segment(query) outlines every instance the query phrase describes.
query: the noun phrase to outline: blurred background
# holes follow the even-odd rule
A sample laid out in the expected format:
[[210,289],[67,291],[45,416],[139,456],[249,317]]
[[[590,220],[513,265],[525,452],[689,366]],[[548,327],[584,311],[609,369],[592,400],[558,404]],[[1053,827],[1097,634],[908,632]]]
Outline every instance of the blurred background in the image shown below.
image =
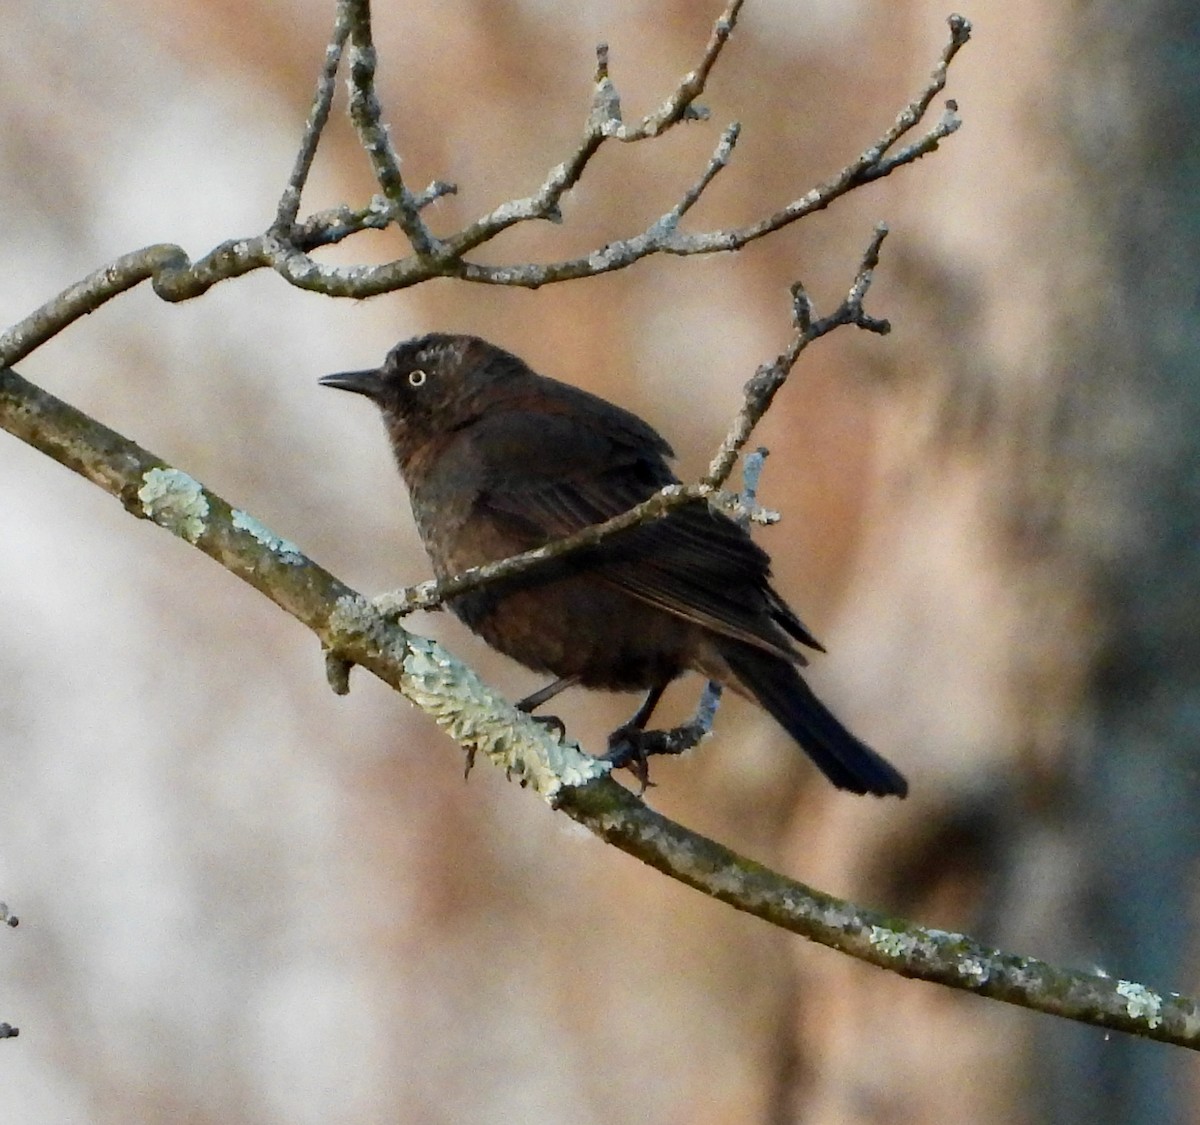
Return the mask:
[[[830,649],[811,678],[838,713],[911,778],[905,803],[835,793],[760,711],[730,700],[701,750],[657,767],[650,802],[667,814],[820,889],[1027,954],[1194,994],[1200,663],[1197,598],[1200,424],[1196,182],[1200,39],[1195,8],[1172,2],[1035,4],[974,0],[975,38],[951,71],[965,126],[937,154],[734,256],[649,260],[625,272],[530,292],[440,282],[363,303],[316,298],[263,271],[173,307],[141,287],[76,325],[20,365],[22,373],[194,475],[367,593],[429,576],[378,419],[369,405],[315,386],[321,373],[376,364],[397,339],[433,328],[477,333],[644,415],[674,442],[685,477],[707,463],[753,370],[789,338],[788,284],[802,277],[824,311],[840,300],[876,220],[893,226],[868,306],[895,324],[887,339],[843,329],[806,353],[758,436],[771,449],[761,499],[785,517],[759,539],[774,554],[780,588]],[[0,894],[23,921],[0,935],[0,1013],[22,1036],[0,1044],[0,1106],[12,1122],[531,1123],[1185,1122],[1199,1119],[1193,1057],[883,973],[734,913],[606,848],[484,765],[464,785],[461,754],[402,699],[360,673],[347,699],[329,693],[316,640],[252,590],[17,440],[0,434]],[[1,321],[6,325],[115,255],[158,240],[194,254],[267,227],[290,167],[332,22],[333,0],[0,0]],[[548,261],[636,232],[674,204],[731,119],[745,126],[735,160],[692,216],[692,229],[748,222],[799,196],[861,152],[920,87],[948,36],[938,4],[751,0],[704,99],[714,119],[634,147],[606,147],[566,206],[566,225],[510,232],[480,259]],[[537,186],[580,136],[598,40],[607,40],[627,115],[646,113],[700,57],[719,0],[452,0],[376,5],[381,91],[411,186],[454,179],[461,191],[428,214],[440,232]],[[343,90],[304,207],[366,200],[374,187],[345,117]],[[413,618],[515,699],[539,684],[440,614]],[[573,693],[554,708],[589,748],[631,711],[635,699]],[[391,233],[360,238],[325,255],[332,261],[383,261],[405,250]],[[672,688],[674,715],[689,711],[699,684]]]

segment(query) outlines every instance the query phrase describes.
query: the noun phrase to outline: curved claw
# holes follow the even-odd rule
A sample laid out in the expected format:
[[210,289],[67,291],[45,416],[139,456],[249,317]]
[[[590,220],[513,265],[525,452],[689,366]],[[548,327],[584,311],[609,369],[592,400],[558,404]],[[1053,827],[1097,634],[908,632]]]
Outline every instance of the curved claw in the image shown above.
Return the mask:
[[648,732],[630,724],[618,728],[609,735],[607,752],[603,756],[602,760],[609,762],[613,768],[628,768],[639,781],[638,797],[642,796],[648,788],[653,785],[649,778],[648,757],[652,752],[653,735],[660,732]]
[[559,717],[551,715],[530,715],[529,717],[536,723],[544,727],[560,741],[566,736],[566,729],[565,725]]

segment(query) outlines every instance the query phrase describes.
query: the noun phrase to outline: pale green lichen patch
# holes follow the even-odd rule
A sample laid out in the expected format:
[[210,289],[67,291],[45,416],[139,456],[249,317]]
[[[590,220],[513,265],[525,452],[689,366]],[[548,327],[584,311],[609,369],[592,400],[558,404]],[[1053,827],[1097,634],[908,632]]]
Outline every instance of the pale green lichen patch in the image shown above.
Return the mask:
[[1162,998],[1159,994],[1141,984],[1125,980],[1118,980],[1116,990],[1126,1001],[1126,1009],[1130,1017],[1144,1021],[1149,1030],[1161,1025]]
[[413,637],[403,660],[406,693],[462,746],[485,754],[497,765],[528,784],[549,801],[565,786],[578,786],[607,773],[609,766],[583,753],[573,742],[559,742],[550,732],[527,716],[513,711],[508,703],[486,686],[470,668],[451,657],[430,640]]
[[978,985],[985,984],[990,977],[990,968],[986,963],[978,958],[970,956],[964,956],[958,963],[959,972],[964,978]]
[[335,634],[364,636],[372,643],[382,647],[386,642],[386,624],[372,604],[362,597],[349,595],[345,595],[338,598],[330,617],[329,623],[331,631]]
[[872,924],[868,939],[871,944],[887,956],[896,958],[909,957],[916,945],[916,940],[908,934]]
[[145,514],[156,523],[190,542],[195,543],[206,530],[206,519],[209,513],[209,505],[201,485],[188,475],[176,469],[153,468],[143,475],[143,483],[138,492]]
[[305,561],[304,555],[296,545],[276,535],[262,523],[250,514],[238,509],[232,509],[231,514],[233,526],[250,534],[254,539],[273,553],[284,565],[299,565]]
[[[559,742],[550,732],[527,716],[512,710],[511,705],[485,685],[472,670],[431,640],[400,633],[407,639],[390,653],[402,670],[402,691],[466,750],[485,755],[509,774],[528,784],[550,802],[563,786],[577,786],[604,775],[609,769],[608,764],[588,756],[574,742]],[[373,604],[356,597],[339,598],[329,622],[333,633],[358,634],[385,651],[391,633]]]

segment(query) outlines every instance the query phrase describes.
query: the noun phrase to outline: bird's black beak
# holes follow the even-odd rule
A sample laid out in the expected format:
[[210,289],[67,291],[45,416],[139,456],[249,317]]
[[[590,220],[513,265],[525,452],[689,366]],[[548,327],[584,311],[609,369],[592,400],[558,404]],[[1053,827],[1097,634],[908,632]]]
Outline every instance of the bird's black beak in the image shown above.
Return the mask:
[[381,373],[379,369],[366,370],[331,374],[318,379],[321,385],[361,394],[372,399],[378,399],[382,389]]

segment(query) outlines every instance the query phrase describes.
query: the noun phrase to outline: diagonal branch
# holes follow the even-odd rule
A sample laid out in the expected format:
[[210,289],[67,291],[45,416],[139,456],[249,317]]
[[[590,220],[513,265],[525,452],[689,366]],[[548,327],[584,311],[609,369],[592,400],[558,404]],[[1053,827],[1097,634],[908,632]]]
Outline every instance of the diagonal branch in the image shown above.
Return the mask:
[[598,544],[622,532],[660,518],[682,506],[718,496],[720,491],[706,484],[666,486],[638,505],[602,523],[588,527],[545,545],[502,560],[476,566],[443,579],[433,579],[374,599],[375,608],[389,616],[399,617],[418,610],[433,610],[450,598],[538,568],[547,562]]
[[[676,88],[655,111],[645,116],[637,126],[631,129],[625,126],[612,132],[618,139],[624,141],[635,141],[659,135],[680,121],[706,119],[709,111],[695,105],[695,100],[703,94],[709,75],[734,29],[744,0],[732,0],[714,23],[709,39],[698,65],[680,80]],[[605,45],[601,65],[602,72],[607,76],[607,48]]]
[[[365,599],[259,523],[151,453],[24,380],[12,369],[0,369],[0,425],[119,499],[132,514],[149,519],[213,558],[311,629],[327,648],[371,671],[427,713],[463,747],[480,751],[596,835],[675,879],[772,924],[891,971],[1081,1022],[1200,1050],[1200,1007],[1194,1000],[1123,979],[1074,971],[992,949],[966,936],[918,926],[829,896],[770,870],[658,814],[607,775],[607,765],[550,736],[544,728],[506,703],[444,649],[383,619]],[[16,1030],[0,1024],[0,1036]]]
[[731,473],[738,455],[767,411],[801,354],[810,344],[838,327],[851,324],[879,335],[890,333],[890,323],[865,314],[863,303],[879,261],[880,250],[888,232],[886,224],[877,224],[846,297],[834,312],[823,318],[813,320],[813,305],[802,284],[798,282],[792,286],[793,316],[796,332],[787,349],[772,363],[761,366],[746,386],[743,404],[730,431],[710,465],[704,483],[719,488]]
[[499,766],[551,799],[563,784],[576,784],[605,774],[609,767],[581,752],[574,743],[554,740],[543,727],[513,708],[479,681],[476,675],[439,646],[383,620],[369,602],[256,520],[148,451],[22,378],[15,370],[0,368],[0,426],[117,498],[133,516],[149,519],[220,563],[313,631],[326,649],[373,672],[429,714],[462,745],[484,753]]
[[421,219],[420,212],[400,170],[400,159],[393,146],[388,128],[382,123],[382,108],[375,89],[377,56],[372,37],[369,0],[340,0],[338,20],[348,22],[350,38],[350,115],[385,196],[393,206],[396,218],[419,259],[434,258],[440,253],[440,244]]
[[783,876],[685,828],[647,808],[638,798],[608,778],[580,787],[567,787],[557,796],[557,807],[610,843],[660,871],[716,899],[808,939],[893,972],[1079,1022],[1200,1050],[1200,1002],[1176,993],[1160,992],[1133,981],[1057,967],[1044,961],[1003,952],[961,934],[926,928],[841,900]]
[[327,50],[314,99],[291,175],[279,202],[275,227],[290,237],[298,215],[301,197],[314,161],[322,132],[329,118],[334,94],[337,74],[346,40],[350,33],[350,21],[347,7],[339,7],[332,38]]

